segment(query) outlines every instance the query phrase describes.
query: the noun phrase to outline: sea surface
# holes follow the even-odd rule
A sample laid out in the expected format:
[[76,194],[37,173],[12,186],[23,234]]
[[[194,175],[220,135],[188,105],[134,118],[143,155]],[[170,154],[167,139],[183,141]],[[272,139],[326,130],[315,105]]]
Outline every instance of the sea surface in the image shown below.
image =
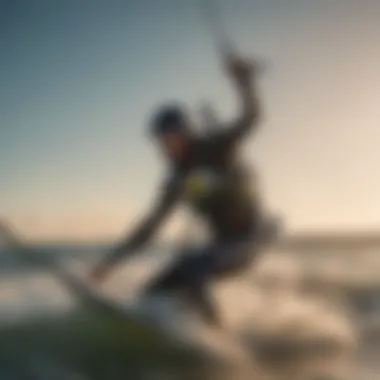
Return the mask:
[[[261,379],[323,380],[341,378],[367,380],[380,379],[380,246],[358,252],[333,250],[293,252],[279,248],[273,248],[263,253],[256,265],[241,278],[217,284],[213,290],[225,320],[231,331],[245,338],[260,369],[254,378]],[[98,380],[135,379],[155,379],[216,378],[193,351],[180,350],[164,341],[146,342],[143,337],[98,312],[80,305],[45,268],[22,261],[14,251],[3,248],[0,252],[0,380],[89,379]],[[133,302],[141,285],[172,258],[173,250],[161,248],[145,253],[121,266],[100,290],[120,302]],[[106,245],[66,245],[35,246],[37,251],[49,255],[78,276],[84,278],[87,272],[106,250]],[[324,348],[311,349],[316,342]]]

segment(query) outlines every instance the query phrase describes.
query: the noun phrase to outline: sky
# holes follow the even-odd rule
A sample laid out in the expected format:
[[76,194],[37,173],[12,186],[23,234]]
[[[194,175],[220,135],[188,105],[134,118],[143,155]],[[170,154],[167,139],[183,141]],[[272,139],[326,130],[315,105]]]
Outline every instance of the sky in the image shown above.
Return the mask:
[[[31,239],[93,239],[118,236],[129,229],[130,224],[148,209],[164,170],[155,147],[147,141],[146,127],[152,108],[167,101],[176,100],[185,102],[195,115],[203,99],[211,101],[221,119],[229,120],[236,113],[238,104],[233,90],[222,69],[212,36],[197,0],[182,1],[172,0],[64,0],[1,0],[0,8],[0,215],[10,219]],[[265,115],[259,131],[245,146],[244,155],[260,172],[265,201],[270,209],[284,216],[287,228],[293,231],[320,229],[374,229],[380,226],[380,155],[379,151],[380,135],[380,1],[374,0],[215,0],[226,28],[242,55],[264,59],[269,65],[260,79],[259,88]],[[174,223],[169,231],[175,231],[179,222]]]

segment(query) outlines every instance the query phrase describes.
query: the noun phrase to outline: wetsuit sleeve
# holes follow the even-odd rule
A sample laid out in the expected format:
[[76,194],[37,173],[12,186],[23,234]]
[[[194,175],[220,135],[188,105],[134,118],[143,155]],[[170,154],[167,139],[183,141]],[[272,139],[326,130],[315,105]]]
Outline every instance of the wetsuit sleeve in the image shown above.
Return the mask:
[[108,265],[113,265],[115,264],[124,257],[132,253],[142,247],[154,234],[167,218],[173,209],[179,197],[179,188],[177,181],[171,180],[165,184],[161,193],[152,210],[146,218],[141,222],[130,236],[113,250],[105,259],[105,263]]
[[246,83],[238,83],[237,88],[241,105],[241,109],[240,114],[236,120],[226,125],[221,132],[217,134],[217,139],[223,146],[232,147],[243,140],[248,134],[256,129],[261,117],[261,111],[256,89],[250,82]]

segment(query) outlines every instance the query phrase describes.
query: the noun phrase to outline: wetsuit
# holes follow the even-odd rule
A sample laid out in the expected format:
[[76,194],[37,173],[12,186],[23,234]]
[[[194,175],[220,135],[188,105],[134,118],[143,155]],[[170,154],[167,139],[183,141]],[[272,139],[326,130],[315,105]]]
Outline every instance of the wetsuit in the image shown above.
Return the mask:
[[243,107],[241,117],[231,125],[215,130],[206,136],[190,138],[184,158],[171,167],[169,178],[164,182],[160,195],[149,217],[138,226],[135,232],[105,260],[111,265],[129,252],[135,251],[148,241],[180,201],[185,202],[207,222],[211,233],[211,243],[201,248],[195,248],[183,254],[179,259],[166,269],[145,288],[145,293],[169,292],[173,291],[180,292],[210,321],[216,322],[217,314],[207,291],[208,281],[221,275],[238,272],[248,266],[254,252],[253,245],[256,240],[261,219],[261,214],[255,192],[250,189],[251,179],[240,164],[237,155],[239,145],[257,124],[260,116],[259,107],[255,92],[251,88],[251,83],[244,81],[238,84]]
[[250,187],[251,181],[244,168],[239,163],[236,152],[241,142],[257,123],[255,119],[244,122],[244,120],[205,137],[192,138],[185,160],[172,166],[169,179],[165,181],[158,200],[150,217],[141,224],[124,245],[124,248],[114,254],[110,261],[117,260],[126,250],[130,251],[141,247],[154,233],[174,208],[179,201],[185,202],[207,222],[211,233],[211,243],[202,248],[195,248],[183,253],[177,261],[167,268],[145,288],[144,294],[177,291],[181,291],[208,320],[216,322],[217,314],[208,294],[207,285],[209,281],[219,276],[237,272],[245,268],[250,263],[259,226],[260,212],[255,193]]

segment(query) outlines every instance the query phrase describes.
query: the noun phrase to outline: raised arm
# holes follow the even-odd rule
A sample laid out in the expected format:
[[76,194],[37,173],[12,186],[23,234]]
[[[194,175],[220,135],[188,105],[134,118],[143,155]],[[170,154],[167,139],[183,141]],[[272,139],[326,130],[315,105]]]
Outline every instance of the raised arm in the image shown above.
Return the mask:
[[108,253],[100,263],[96,266],[91,274],[91,277],[96,280],[102,280],[120,260],[134,253],[144,245],[154,234],[163,223],[174,207],[179,197],[178,185],[173,181],[172,181],[164,187],[164,190],[150,213],[137,227],[134,232]]
[[240,59],[234,58],[230,58],[227,67],[236,89],[240,105],[240,111],[238,117],[223,130],[220,134],[222,141],[232,146],[239,142],[257,127],[260,119],[261,113],[256,87],[255,79],[255,67],[249,63]]

